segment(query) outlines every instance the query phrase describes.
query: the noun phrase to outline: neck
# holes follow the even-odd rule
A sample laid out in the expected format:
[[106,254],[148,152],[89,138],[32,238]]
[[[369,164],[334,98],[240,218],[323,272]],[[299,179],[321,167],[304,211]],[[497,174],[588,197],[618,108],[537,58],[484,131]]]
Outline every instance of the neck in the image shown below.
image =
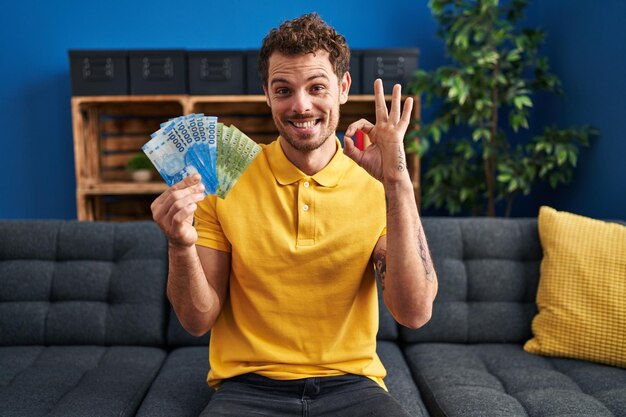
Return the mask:
[[312,176],[326,167],[337,151],[337,145],[335,139],[335,135],[333,134],[317,149],[310,151],[301,151],[294,148],[285,140],[281,137],[279,138],[279,142],[284,153],[288,160],[300,170],[307,175]]

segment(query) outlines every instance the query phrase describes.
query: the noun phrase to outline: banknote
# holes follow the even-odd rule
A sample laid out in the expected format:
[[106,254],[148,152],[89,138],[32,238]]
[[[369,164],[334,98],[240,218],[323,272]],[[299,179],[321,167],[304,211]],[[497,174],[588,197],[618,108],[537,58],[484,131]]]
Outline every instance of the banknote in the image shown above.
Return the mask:
[[218,196],[225,195],[232,189],[239,178],[257,156],[261,150],[260,146],[251,140],[246,143],[242,152],[238,154],[236,159],[234,159],[232,163],[229,164],[230,168],[226,179],[225,179],[224,184],[220,184],[216,193]]
[[186,165],[185,160],[186,149],[176,135],[170,136],[171,131],[175,125],[172,124],[164,127],[151,135],[151,140],[142,147],[143,150],[150,159],[157,170],[169,186],[171,186],[188,176],[198,172],[195,167]]
[[258,154],[261,149],[259,145],[238,129],[233,136],[238,138],[232,149],[228,159],[228,162],[221,171],[222,173],[216,193],[218,197],[224,198],[233,187],[239,178]]
[[203,130],[203,135],[206,141],[208,149],[208,158],[212,167],[212,171],[213,179],[217,186],[217,179],[215,174],[217,147],[217,130],[218,118],[214,116],[204,116],[204,115],[200,118],[202,123],[201,127]]
[[189,114],[167,120],[160,124],[160,129],[151,134],[151,139],[141,147],[160,174],[170,187],[190,175],[199,173],[205,186],[205,195],[214,194],[223,199],[260,152],[261,147],[235,126],[227,126],[219,122],[217,117],[200,114]]

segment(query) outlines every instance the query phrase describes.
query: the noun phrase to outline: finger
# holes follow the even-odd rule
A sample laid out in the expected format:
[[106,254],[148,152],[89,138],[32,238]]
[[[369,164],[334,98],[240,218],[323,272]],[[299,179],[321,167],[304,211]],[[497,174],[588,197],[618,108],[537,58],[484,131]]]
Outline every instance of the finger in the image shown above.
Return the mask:
[[194,187],[189,187],[183,190],[179,190],[174,192],[175,196],[170,207],[169,211],[172,212],[172,210],[177,210],[191,203],[197,202],[204,199],[204,195],[203,191],[204,187],[201,184]]
[[401,84],[395,84],[392,91],[392,95],[391,106],[389,115],[389,119],[392,123],[396,123],[400,120],[400,116],[401,88]]
[[172,226],[176,226],[176,219],[179,219],[181,215],[178,214],[184,212],[182,220],[187,219],[191,210],[188,208],[193,206],[192,214],[194,212],[198,202],[202,201],[204,198],[204,193],[193,193],[195,194],[190,194],[174,202],[170,207],[166,216],[172,219]]
[[170,189],[175,190],[186,188],[199,183],[201,179],[201,178],[200,174],[196,173],[186,177],[182,180],[170,187]]
[[376,79],[374,83],[375,107],[376,118],[376,122],[382,121],[384,122],[388,120],[388,116],[387,107],[384,96],[384,92],[383,83],[381,79]]
[[408,97],[405,101],[404,103],[400,124],[406,128],[409,124],[412,116],[413,104],[414,104],[413,99],[412,97]]
[[168,235],[168,240],[171,241],[187,240],[190,233],[189,229],[194,227],[190,224],[189,220],[193,215],[198,206],[195,203],[185,207],[182,211],[177,212],[175,216],[171,218],[171,222]]
[[[201,177],[195,173],[194,175],[187,177],[171,187],[154,200],[151,206],[151,210],[153,214],[153,219],[158,223],[168,224],[164,218],[167,216],[171,209],[172,205],[190,195],[197,193],[204,195],[205,185],[200,182],[196,182]],[[190,183],[192,185],[185,186]]]
[[353,141],[350,137],[344,137],[344,154],[359,164],[362,157],[363,151],[359,150],[355,145]]
[[200,183],[201,177],[197,173],[186,177],[177,183],[171,186],[163,193],[156,198],[153,204],[164,204],[170,199],[173,192],[178,190],[185,189],[189,187]]
[[150,207],[152,213],[153,219],[163,230],[166,225],[162,221],[163,217],[167,214],[170,206],[169,202],[171,197],[171,188],[168,188],[155,199],[152,203]]
[[[178,183],[172,186],[166,193],[163,204],[169,206],[175,202],[184,198],[189,194],[198,193],[203,193],[205,189],[204,184],[193,179],[187,180],[192,177],[192,175],[182,180]],[[193,176],[199,175],[198,174],[194,174]]]
[[356,133],[357,130],[362,130],[364,133],[369,134],[375,125],[373,124],[366,119],[361,119],[351,124],[350,124],[346,130],[345,136],[352,138]]
[[168,214],[169,214],[172,220],[172,226],[177,229],[182,224],[195,212],[198,206],[197,202],[198,203],[204,199],[204,195],[195,195],[191,197],[195,197],[188,200],[183,204],[175,209],[174,205]]
[[197,208],[197,203],[193,203],[186,206],[177,212],[172,218],[172,226],[177,228],[181,225],[185,224],[187,219],[194,214]]

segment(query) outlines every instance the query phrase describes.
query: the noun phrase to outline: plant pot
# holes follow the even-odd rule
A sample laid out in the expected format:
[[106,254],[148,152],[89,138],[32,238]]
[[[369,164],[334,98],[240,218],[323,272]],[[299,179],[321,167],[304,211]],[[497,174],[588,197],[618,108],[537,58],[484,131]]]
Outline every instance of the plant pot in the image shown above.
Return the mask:
[[147,182],[151,180],[152,178],[152,171],[148,169],[142,169],[138,170],[135,170],[131,172],[132,179],[136,182]]

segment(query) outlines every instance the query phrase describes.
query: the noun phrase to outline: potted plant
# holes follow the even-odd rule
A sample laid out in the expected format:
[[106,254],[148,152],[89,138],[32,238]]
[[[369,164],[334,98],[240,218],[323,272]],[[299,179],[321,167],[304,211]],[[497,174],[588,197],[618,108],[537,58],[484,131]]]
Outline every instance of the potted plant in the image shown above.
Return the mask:
[[429,158],[424,158],[423,203],[425,207],[445,208],[450,214],[461,213],[495,216],[497,203],[505,203],[505,214],[509,217],[515,197],[520,194],[527,195],[538,181],[546,181],[553,187],[570,181],[578,159],[580,147],[589,145],[590,138],[599,132],[588,126],[560,129],[553,126],[546,127],[543,132],[531,138],[522,131],[529,128],[529,113],[535,93],[541,91],[562,94],[560,80],[550,72],[547,59],[537,52],[544,39],[543,30],[518,27],[527,1],[512,0],[503,5],[497,0],[429,0],[429,6],[439,25],[438,35],[444,39],[446,52],[452,63],[430,72],[417,71],[408,88],[414,95],[424,95],[427,107],[437,98],[441,106],[437,116],[427,123],[419,122],[418,140],[409,141],[409,150],[423,154],[429,153]]
[[127,163],[127,168],[131,173],[133,180],[139,182],[146,182],[151,180],[154,170],[152,163],[148,157],[143,153],[137,153],[130,158]]

